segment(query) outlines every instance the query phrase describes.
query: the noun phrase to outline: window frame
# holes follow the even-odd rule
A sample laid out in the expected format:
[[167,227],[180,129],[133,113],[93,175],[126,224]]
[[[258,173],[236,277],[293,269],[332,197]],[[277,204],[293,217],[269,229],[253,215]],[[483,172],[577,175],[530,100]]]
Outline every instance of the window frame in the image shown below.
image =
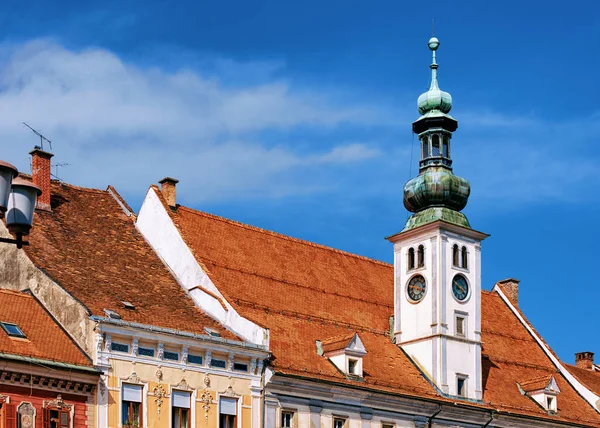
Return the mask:
[[[134,419],[129,420],[129,414],[135,414],[134,409],[135,404],[139,405],[138,414],[138,423],[137,427],[143,427],[144,422],[145,400],[145,385],[137,383],[122,382],[120,389],[121,393],[120,398],[120,424],[122,428],[124,428],[127,426],[137,426],[133,423]],[[140,402],[127,400],[124,400],[124,389],[125,385],[127,385],[140,388]],[[123,411],[124,407],[124,403],[128,403],[127,407],[129,412],[127,412],[128,418],[126,423],[124,420],[125,415]],[[132,423],[127,424],[128,421]]]
[[[280,416],[281,422],[281,428],[295,428],[296,426],[296,422],[295,424],[296,418],[296,411],[289,409],[282,409],[281,412],[281,418]],[[290,418],[290,423],[288,427],[288,425],[284,425],[284,415],[287,415],[285,414],[291,415]]]
[[[238,423],[238,418],[240,402],[240,398],[223,395],[218,397],[218,428],[236,428]],[[235,410],[236,414],[234,415],[223,413],[221,411],[221,404],[223,399],[235,400]],[[223,425],[223,421],[224,417],[227,422]],[[234,420],[229,424],[230,417]]]
[[[192,391],[183,389],[171,389],[171,397],[170,401],[171,413],[171,428],[187,428],[191,428],[192,424],[191,417],[193,417],[192,408],[194,397]],[[186,408],[184,407],[175,406],[173,401],[176,393],[184,393],[188,395],[189,403],[189,407]],[[179,412],[180,420],[179,426],[177,427],[174,424],[174,417],[177,410]],[[187,426],[184,426],[181,424],[183,411],[187,411]]]
[[332,424],[332,428],[338,428],[336,424],[336,422],[341,422],[341,424],[340,428],[346,428],[348,419],[347,417],[337,416],[334,415],[333,417]]
[[[468,396],[468,375],[461,374],[457,374],[456,377],[456,396],[458,397],[467,398]],[[459,390],[459,382],[461,382],[462,381],[463,386],[461,390]]]
[[[8,322],[0,322],[0,325],[9,337],[22,338],[27,338],[27,337],[23,331],[18,325],[19,324]],[[12,333],[9,329],[9,327],[14,327],[19,332],[15,333]]]

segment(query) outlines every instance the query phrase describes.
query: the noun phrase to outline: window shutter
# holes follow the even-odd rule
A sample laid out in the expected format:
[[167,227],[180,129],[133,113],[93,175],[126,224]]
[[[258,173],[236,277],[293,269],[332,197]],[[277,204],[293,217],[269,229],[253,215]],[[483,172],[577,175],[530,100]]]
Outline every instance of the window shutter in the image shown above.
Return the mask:
[[15,406],[14,404],[4,403],[3,405],[5,410],[4,413],[4,426],[7,428],[16,428],[16,411]]
[[172,404],[174,407],[185,408],[189,409],[190,407],[191,395],[189,392],[173,390],[172,393]]
[[43,413],[43,427],[46,428],[50,428],[50,411],[48,408],[44,408]]
[[224,397],[220,397],[220,412],[221,414],[232,415],[236,415],[237,413],[237,399],[228,398]]
[[123,394],[122,399],[125,401],[135,402],[142,403],[142,386],[129,384],[123,384],[122,387]]

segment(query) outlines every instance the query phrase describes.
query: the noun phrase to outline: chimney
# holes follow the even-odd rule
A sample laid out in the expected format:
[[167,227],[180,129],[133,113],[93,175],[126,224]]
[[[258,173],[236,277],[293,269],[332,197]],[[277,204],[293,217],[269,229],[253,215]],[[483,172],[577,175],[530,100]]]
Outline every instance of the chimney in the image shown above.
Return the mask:
[[586,352],[575,353],[576,365],[579,368],[590,370],[593,370],[594,360],[594,354],[593,352],[586,351]]
[[180,181],[170,177],[166,177],[159,181],[161,185],[161,191],[163,196],[167,203],[170,207],[175,208],[176,206],[176,184]]
[[41,196],[38,199],[36,208],[50,211],[51,207],[50,203],[51,197],[50,185],[51,181],[51,159],[54,155],[53,154],[42,150],[40,146],[35,146],[34,150],[30,152],[32,159],[32,182],[40,188],[42,192]]
[[513,278],[509,278],[504,280],[498,281],[496,285],[498,285],[514,306],[518,307],[519,289],[519,285],[520,281]]

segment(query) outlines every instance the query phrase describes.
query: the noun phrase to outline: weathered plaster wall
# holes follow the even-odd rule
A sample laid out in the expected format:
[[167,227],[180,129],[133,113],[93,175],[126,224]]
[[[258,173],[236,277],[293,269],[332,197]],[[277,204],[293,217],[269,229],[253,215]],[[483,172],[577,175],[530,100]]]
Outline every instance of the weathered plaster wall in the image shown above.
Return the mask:
[[[17,249],[15,245],[0,243],[0,288],[15,290],[21,290],[30,289],[35,296],[58,321],[85,352],[89,355],[93,355],[93,332],[94,324],[90,321],[86,308],[32,263],[23,249]],[[11,237],[4,225],[0,221],[0,237]]]

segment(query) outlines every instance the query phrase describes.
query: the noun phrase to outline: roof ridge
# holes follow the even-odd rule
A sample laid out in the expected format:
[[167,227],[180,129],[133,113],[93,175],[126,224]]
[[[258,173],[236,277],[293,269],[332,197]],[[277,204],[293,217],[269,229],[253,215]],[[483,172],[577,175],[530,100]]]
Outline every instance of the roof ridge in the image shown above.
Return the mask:
[[32,298],[33,296],[29,293],[24,290],[20,291],[18,290],[4,289],[0,289],[0,293],[7,294],[15,295],[16,296]]
[[332,247],[297,238],[277,232],[244,223],[221,216],[213,214],[183,206],[178,206],[177,210],[182,209],[196,215],[202,216],[210,218],[239,227],[244,228],[249,230],[266,234],[282,239],[317,248],[330,251],[336,253],[347,256],[349,256],[376,264],[388,267],[392,267],[393,265],[385,262]]

